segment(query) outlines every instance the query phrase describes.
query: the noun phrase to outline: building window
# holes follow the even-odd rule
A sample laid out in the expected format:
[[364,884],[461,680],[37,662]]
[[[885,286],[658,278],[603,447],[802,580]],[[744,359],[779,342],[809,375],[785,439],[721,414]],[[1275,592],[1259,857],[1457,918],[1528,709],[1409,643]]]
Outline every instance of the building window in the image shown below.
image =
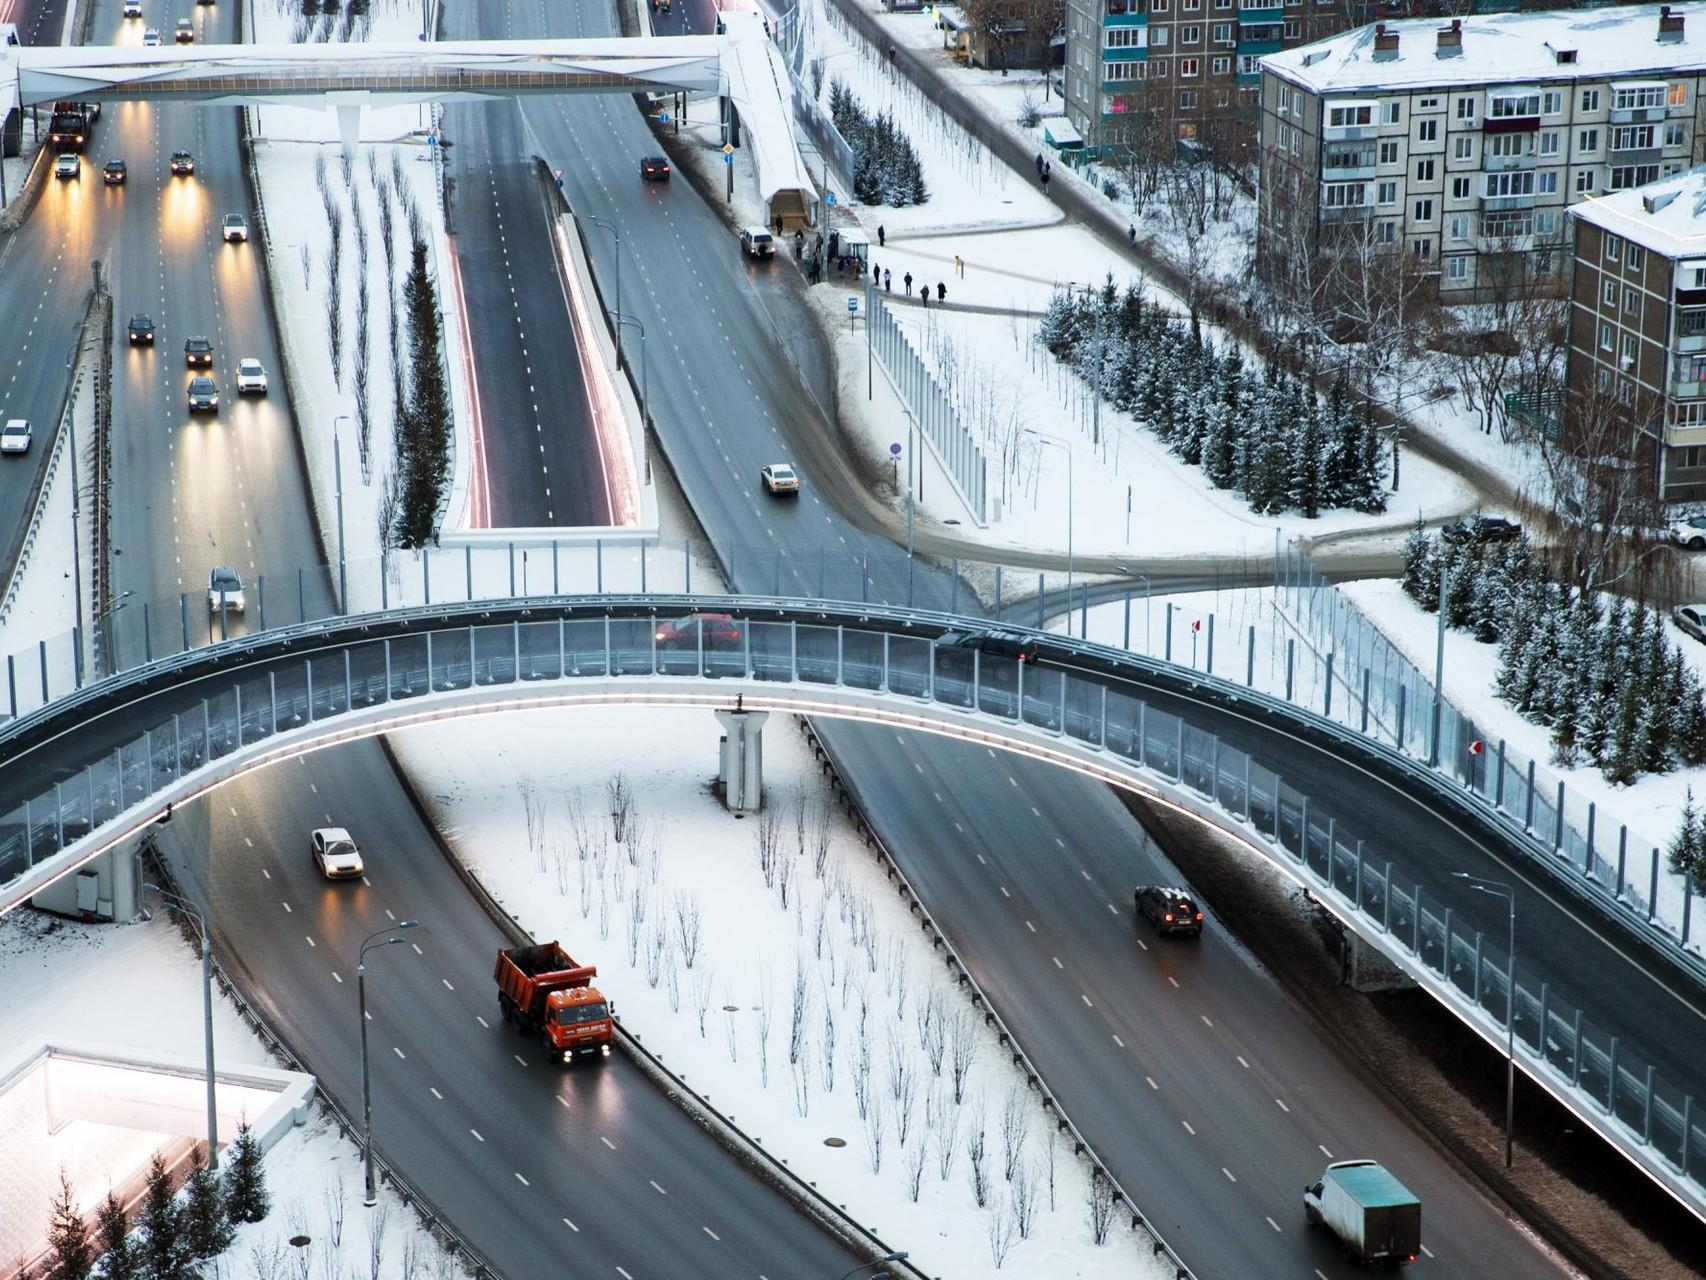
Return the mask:
[[1201,28],[1197,25],[1186,25],[1181,28],[1181,39],[1180,43],[1190,45],[1198,44],[1201,40]]
[[1662,168],[1662,177],[1669,177],[1674,176],[1682,170],[1682,166],[1681,162],[1666,162]]
[[1473,121],[1475,115],[1475,100],[1471,97],[1458,97],[1456,101],[1456,119]]
[[1667,91],[1665,86],[1644,85],[1614,89],[1613,94],[1612,109],[1618,111],[1637,110],[1660,107],[1664,104]]
[[1419,99],[1417,103],[1417,108],[1418,112],[1429,112],[1439,110],[1440,104],[1440,99],[1436,97],[1425,97]]
[[1660,176],[1658,164],[1619,166],[1611,168],[1608,190],[1617,191],[1640,186],[1657,180]]
[[1541,195],[1555,195],[1557,191],[1557,180],[1558,176],[1556,171],[1546,171],[1538,174],[1537,179],[1537,193]]
[[1599,135],[1597,129],[1583,129],[1578,131],[1578,151],[1589,154],[1597,152],[1599,144]]
[[1447,260],[1446,266],[1448,279],[1457,283],[1462,283],[1467,280],[1468,272],[1468,258],[1461,256],[1456,256]]
[[1168,12],[1170,8],[1170,0],[1149,0],[1149,12],[1152,14],[1164,14]]
[[1149,43],[1151,47],[1159,48],[1167,46],[1169,42],[1170,28],[1163,26],[1152,29],[1149,34]]
[[1201,0],[1181,0],[1181,12],[1193,12],[1200,11],[1202,5]]
[[1581,92],[1580,101],[1580,110],[1585,113],[1597,111],[1600,106],[1600,91],[1596,89],[1585,89]]
[[1421,238],[1412,241],[1412,254],[1416,260],[1425,262],[1431,258],[1432,240],[1425,238]]
[[1655,129],[1653,125],[1618,126],[1611,130],[1611,150],[1615,151],[1651,148],[1654,144]]
[[1379,163],[1383,165],[1397,164],[1399,160],[1399,143],[1396,139],[1379,142]]
[[1396,203],[1397,193],[1397,183],[1393,181],[1383,181],[1377,184],[1377,204],[1384,206],[1389,206]]
[[1555,229],[1555,213],[1550,210],[1542,210],[1536,212],[1536,231],[1542,235],[1551,235]]
[[1112,49],[1143,48],[1146,42],[1147,31],[1144,27],[1131,28],[1111,28],[1105,30],[1105,48]]
[[1238,56],[1238,73],[1246,75],[1253,75],[1259,72],[1259,55],[1253,54],[1246,54]]
[[1541,102],[1539,92],[1512,93],[1505,92],[1489,92],[1487,117],[1492,120],[1531,117],[1540,115]]
[[1626,368],[1633,363],[1636,352],[1636,340],[1633,334],[1625,333],[1622,337],[1622,343],[1621,358]]
[[1543,113],[1547,115],[1557,115],[1563,110],[1563,95],[1561,91],[1546,91],[1543,95]]
[[1508,171],[1483,174],[1483,198],[1501,198],[1533,196],[1535,174],[1531,171]]
[[1102,70],[1103,82],[1135,81],[1143,79],[1145,63],[1122,60],[1121,62],[1104,62]]
[[1608,279],[1603,284],[1603,306],[1615,310],[1618,294],[1618,286],[1616,282]]
[[1191,78],[1198,76],[1200,69],[1200,59],[1193,57],[1180,59],[1179,68],[1181,77]]
[[1577,171],[1574,190],[1578,194],[1586,194],[1592,192],[1596,184],[1596,170],[1590,168]]
[[1627,249],[1625,256],[1625,265],[1627,270],[1631,272],[1638,272],[1642,269],[1644,258],[1644,252],[1642,248],[1631,243]]
[[1181,110],[1195,110],[1199,105],[1200,94],[1194,90],[1180,91],[1179,103]]
[[1449,236],[1452,241],[1464,241],[1468,239],[1469,220],[1468,215],[1452,215],[1449,221]]
[[1424,223],[1430,221],[1433,215],[1433,201],[1429,199],[1418,199],[1413,204],[1413,221],[1417,223]]
[[1683,145],[1685,140],[1686,132],[1685,124],[1680,121],[1666,122],[1663,145],[1667,147],[1674,147]]
[[1418,142],[1437,142],[1439,121],[1430,119],[1418,122],[1417,131]]
[[1498,158],[1513,158],[1532,153],[1533,145],[1532,136],[1520,133],[1495,134],[1486,141],[1486,152],[1488,156]]
[[1621,239],[1615,235],[1603,234],[1603,256],[1606,261],[1615,262],[1621,262]]
[[1668,92],[1668,106],[1686,106],[1687,98],[1687,87],[1685,82],[1674,82],[1669,85]]
[[1468,177],[1458,177],[1453,179],[1452,196],[1453,200],[1467,200],[1472,198],[1472,179]]
[[1295,19],[1284,19],[1283,30],[1284,39],[1289,42],[1298,40],[1300,36],[1300,22]]
[[1233,43],[1232,36],[1232,23],[1215,23],[1212,28],[1213,43],[1220,45],[1229,45]]
[[1375,243],[1391,245],[1395,241],[1396,223],[1388,220],[1377,223],[1375,229]]
[[1323,185],[1322,196],[1322,203],[1325,208],[1334,209],[1363,207],[1366,203],[1366,184],[1358,182],[1352,183],[1331,183]]
[[1608,352],[1614,351],[1614,342],[1612,326],[1608,323],[1602,322],[1599,327],[1599,348]]
[[1471,137],[1461,135],[1454,138],[1453,143],[1453,159],[1458,160],[1468,160],[1472,158],[1473,142]]
[[1539,152],[1541,156],[1556,156],[1559,151],[1559,140],[1560,136],[1558,130],[1548,130],[1540,133]]
[[1627,314],[1634,314],[1638,306],[1637,294],[1635,290],[1627,288],[1624,291],[1624,312]]
[[[1156,63],[1152,78],[1158,80],[1166,79],[1168,76],[1169,62],[1165,61],[1160,61]],[[1163,29],[1156,34],[1163,36],[1167,33]]]
[[1382,124],[1393,125],[1400,123],[1402,106],[1401,102],[1384,102],[1382,106]]
[[1433,159],[1423,159],[1417,161],[1415,178],[1416,182],[1430,182],[1434,180],[1435,174],[1435,163]]
[[1212,59],[1212,73],[1217,76],[1223,76],[1230,73],[1231,59],[1226,56],[1218,56]]

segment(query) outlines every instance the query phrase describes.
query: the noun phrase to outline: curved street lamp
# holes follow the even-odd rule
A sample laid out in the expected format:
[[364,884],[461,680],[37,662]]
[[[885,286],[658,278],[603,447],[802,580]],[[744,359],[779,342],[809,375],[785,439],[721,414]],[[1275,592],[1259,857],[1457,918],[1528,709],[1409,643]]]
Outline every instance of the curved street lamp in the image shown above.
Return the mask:
[[1514,1027],[1516,994],[1515,973],[1516,951],[1516,919],[1514,889],[1508,883],[1480,878],[1461,871],[1451,872],[1453,877],[1467,882],[1471,889],[1505,899],[1508,907],[1509,935],[1506,978],[1507,996],[1506,1022],[1507,1026],[1507,1076],[1505,1130],[1505,1166],[1508,1170],[1512,1165],[1514,1122]]
[[213,1029],[211,959],[209,939],[205,916],[181,896],[150,882],[144,882],[143,889],[159,893],[166,907],[192,919],[198,927],[204,995],[204,1038],[205,1042],[208,1167],[210,1171],[218,1170],[217,1116]]
[[365,1175],[365,1189],[364,1204],[370,1207],[377,1203],[377,1191],[372,1156],[371,1100],[365,992],[365,956],[369,950],[402,943],[404,939],[393,932],[417,927],[418,921],[409,919],[375,932],[362,941],[358,954],[357,979],[360,1019],[360,1038],[362,1073],[363,1111],[363,1159]]
[[[908,1254],[904,1251],[894,1251],[875,1261],[858,1265],[845,1273],[837,1280],[849,1280],[860,1273],[869,1271],[874,1267],[879,1267],[889,1262],[902,1261],[907,1260]],[[882,1280],[890,1274],[885,1271],[872,1273],[866,1280]]]

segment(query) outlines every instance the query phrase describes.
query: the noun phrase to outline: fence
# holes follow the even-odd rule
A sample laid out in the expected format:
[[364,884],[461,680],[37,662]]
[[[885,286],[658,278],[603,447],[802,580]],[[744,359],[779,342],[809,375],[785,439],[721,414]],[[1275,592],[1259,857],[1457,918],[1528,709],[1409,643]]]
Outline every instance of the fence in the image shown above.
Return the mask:
[[[1663,935],[1684,949],[1693,942],[1692,882],[1670,871],[1658,843],[1621,822],[1600,813],[1597,803],[1574,792],[1554,772],[1502,740],[1490,740],[1473,718],[1439,696],[1430,680],[1349,599],[1294,550],[1288,547],[1276,564],[1275,588],[1290,618],[1341,687],[1335,720],[1368,732],[1433,767],[1527,834],[1547,867],[1595,889],[1599,900],[1643,923],[1661,926]],[[1706,974],[1697,957],[1683,956],[1698,973]]]
[[874,291],[867,290],[869,312],[867,319],[869,340],[889,379],[978,524],[985,527],[989,522],[988,495],[988,464],[984,454],[886,306]]

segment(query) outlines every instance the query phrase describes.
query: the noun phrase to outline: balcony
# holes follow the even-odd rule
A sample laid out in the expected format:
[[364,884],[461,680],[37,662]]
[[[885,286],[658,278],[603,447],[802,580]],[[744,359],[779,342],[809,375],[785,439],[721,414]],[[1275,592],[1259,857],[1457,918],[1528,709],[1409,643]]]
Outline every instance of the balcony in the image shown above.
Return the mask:
[[1329,208],[1324,207],[1319,210],[1322,223],[1335,224],[1342,224],[1368,220],[1373,216],[1374,206],[1370,204]]
[[1532,194],[1497,197],[1481,197],[1480,206],[1483,213],[1493,213],[1524,210],[1529,210],[1535,207],[1536,197]]
[[1672,381],[1670,385],[1670,393],[1674,398],[1683,399],[1692,399],[1706,396],[1706,381],[1698,381],[1679,378]]
[[1282,26],[1284,19],[1284,11],[1281,5],[1258,7],[1246,7],[1239,10],[1238,22],[1241,27],[1254,25],[1259,26],[1271,25]]
[[1538,157],[1532,150],[1518,155],[1494,155],[1489,152],[1483,155],[1483,166],[1486,171],[1503,171],[1532,169],[1537,167]]
[[1678,337],[1672,350],[1682,353],[1693,353],[1706,352],[1706,333],[1697,333]]
[[1659,123],[1665,120],[1668,111],[1664,105],[1650,107],[1622,110],[1613,109],[1609,113],[1610,124],[1615,125]]

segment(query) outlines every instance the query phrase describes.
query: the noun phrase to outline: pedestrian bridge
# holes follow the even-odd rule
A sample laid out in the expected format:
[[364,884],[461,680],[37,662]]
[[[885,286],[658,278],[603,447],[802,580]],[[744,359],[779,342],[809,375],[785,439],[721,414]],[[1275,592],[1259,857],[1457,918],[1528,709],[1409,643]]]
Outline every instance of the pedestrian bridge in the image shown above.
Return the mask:
[[[1513,1016],[1521,1067],[1691,1210],[1706,1217],[1698,1171],[1706,1146],[1706,1116],[1641,1058],[1632,1037],[1598,1034],[1556,985],[1511,981],[1496,939],[1453,923],[1452,910],[1429,897],[1372,841],[1264,764],[1194,723],[1194,709],[1284,729],[1294,744],[1335,740],[1338,727],[1264,694],[1138,654],[1041,632],[1027,632],[1036,660],[1024,663],[941,638],[952,630],[986,625],[953,615],[882,605],[681,594],[510,599],[399,609],[276,629],[187,651],[81,687],[0,726],[0,912],[230,779],[330,745],[455,717],[525,709],[610,705],[785,713],[849,719],[948,736],[1041,760],[1149,796],[1230,834],[1307,888],[1361,945],[1379,953],[1501,1049],[1506,1018]],[[737,634],[708,645],[704,629],[659,626],[703,610],[733,616]],[[1348,735],[1334,746],[1348,761],[1357,754]]]

